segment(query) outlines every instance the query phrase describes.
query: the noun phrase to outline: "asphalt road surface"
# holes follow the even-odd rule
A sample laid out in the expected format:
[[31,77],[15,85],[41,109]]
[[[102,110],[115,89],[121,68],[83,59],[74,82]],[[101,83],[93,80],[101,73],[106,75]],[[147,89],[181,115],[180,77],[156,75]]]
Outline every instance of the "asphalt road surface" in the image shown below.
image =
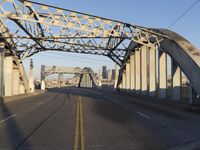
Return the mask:
[[166,105],[148,104],[137,98],[110,91],[103,91],[90,89],[68,88],[63,88],[59,89],[53,89],[43,94],[36,96],[22,99],[18,101],[7,103],[1,106],[0,107],[0,150],[14,149],[27,150],[154,150],[177,149],[190,149],[195,147],[198,149],[200,138],[200,115],[184,112],[181,111]]

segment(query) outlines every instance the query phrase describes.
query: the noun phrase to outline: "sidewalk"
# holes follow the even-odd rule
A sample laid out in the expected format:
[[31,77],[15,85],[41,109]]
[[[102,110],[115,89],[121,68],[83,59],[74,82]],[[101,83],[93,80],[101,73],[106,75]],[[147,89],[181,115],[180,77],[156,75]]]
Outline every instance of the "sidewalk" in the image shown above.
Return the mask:
[[4,97],[3,102],[3,103],[7,103],[20,100],[26,98],[34,96],[45,93],[45,91],[39,90],[35,90],[35,92],[34,93],[24,94],[12,96],[6,97]]
[[[121,96],[126,97],[126,98],[129,102],[148,105],[151,106],[156,105],[174,108],[177,109],[188,112],[196,113],[200,113],[200,105],[195,105],[183,104],[179,102],[175,102],[169,99],[170,98],[163,99],[159,99],[156,97],[152,97],[140,95],[137,95],[132,92],[126,91],[117,91],[113,89],[100,89],[101,91],[109,93],[118,94],[116,95]],[[134,100],[133,98],[134,96]]]

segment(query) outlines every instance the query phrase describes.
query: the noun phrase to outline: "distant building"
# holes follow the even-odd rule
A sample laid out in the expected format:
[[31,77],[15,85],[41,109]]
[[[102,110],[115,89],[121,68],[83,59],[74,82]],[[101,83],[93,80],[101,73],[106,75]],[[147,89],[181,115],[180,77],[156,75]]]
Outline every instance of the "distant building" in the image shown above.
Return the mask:
[[107,79],[107,66],[102,66],[102,75],[103,79]]
[[108,69],[107,73],[107,77],[108,81],[111,81],[112,79],[112,70]]
[[115,69],[112,69],[112,75],[111,79],[114,80],[115,80]]

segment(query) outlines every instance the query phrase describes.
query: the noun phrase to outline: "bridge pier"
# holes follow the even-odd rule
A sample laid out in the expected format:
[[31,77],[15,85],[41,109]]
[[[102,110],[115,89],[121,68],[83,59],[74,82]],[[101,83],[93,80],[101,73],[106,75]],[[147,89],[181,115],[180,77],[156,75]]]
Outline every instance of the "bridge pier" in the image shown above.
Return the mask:
[[124,69],[122,77],[122,88],[123,90],[126,89],[126,73]]
[[29,80],[29,84],[30,92],[33,93],[35,92],[34,77],[33,74],[33,63],[31,58],[30,67],[30,71]]
[[90,86],[90,77],[87,73],[86,75],[86,84],[87,82],[86,87],[89,88]]
[[19,88],[19,94],[25,94],[25,87],[23,83],[20,83]]
[[98,83],[98,87],[101,87],[102,85],[102,78],[101,71],[99,71]]
[[142,82],[141,87],[141,91],[143,95],[146,95],[147,93],[148,88],[147,85],[147,48],[146,46],[142,46],[141,49],[141,84]]
[[3,98],[4,94],[3,90],[4,84],[4,78],[3,80],[4,72],[3,74],[4,68],[4,43],[0,42],[0,104],[4,103],[3,102]]
[[7,96],[12,96],[13,94],[13,56],[5,56],[4,61],[4,93],[5,91],[4,95]]
[[115,64],[115,80],[114,87],[116,90],[117,86],[118,79],[119,73],[118,66],[119,65]]
[[175,101],[180,101],[181,99],[181,91],[182,75],[181,70],[177,63],[173,60],[172,61],[172,68],[171,66],[172,72],[172,100]]
[[189,98],[189,104],[191,105],[200,104],[200,95],[198,95],[196,91],[194,89],[192,84],[190,84],[189,89],[190,92],[188,93],[190,93]]
[[130,90],[130,62],[127,62],[126,65],[126,73],[125,71],[126,77],[126,90]]
[[42,80],[41,83],[41,90],[45,90],[46,88],[45,84],[45,80]]
[[149,51],[149,96],[154,96],[152,97],[156,96],[156,48],[150,48]]
[[13,95],[19,95],[19,91],[20,81],[19,77],[20,79],[19,70],[18,68],[14,68],[13,71]]
[[141,51],[137,49],[135,51],[135,69],[136,73],[135,71],[136,76],[135,77],[135,83],[136,81],[135,85],[136,83],[135,87],[135,90],[136,94],[140,94],[141,90]]
[[158,63],[159,68],[158,72],[159,78],[159,83],[158,94],[158,98],[164,99],[162,98],[167,98],[167,54],[163,51],[159,51],[159,65]]
[[130,77],[131,75],[130,82],[130,89],[134,91],[135,91],[135,54],[133,51],[130,55]]

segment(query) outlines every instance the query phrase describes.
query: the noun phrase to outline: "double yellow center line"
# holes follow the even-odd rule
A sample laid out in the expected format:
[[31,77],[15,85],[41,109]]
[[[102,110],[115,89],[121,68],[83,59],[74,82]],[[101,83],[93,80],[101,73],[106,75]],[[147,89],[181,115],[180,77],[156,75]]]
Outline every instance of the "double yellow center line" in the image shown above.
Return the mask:
[[74,145],[74,150],[78,150],[80,146],[81,150],[84,150],[85,148],[85,136],[84,129],[83,114],[83,106],[82,97],[80,96],[78,96],[77,99],[78,102],[77,103],[76,121],[75,126],[75,130]]

